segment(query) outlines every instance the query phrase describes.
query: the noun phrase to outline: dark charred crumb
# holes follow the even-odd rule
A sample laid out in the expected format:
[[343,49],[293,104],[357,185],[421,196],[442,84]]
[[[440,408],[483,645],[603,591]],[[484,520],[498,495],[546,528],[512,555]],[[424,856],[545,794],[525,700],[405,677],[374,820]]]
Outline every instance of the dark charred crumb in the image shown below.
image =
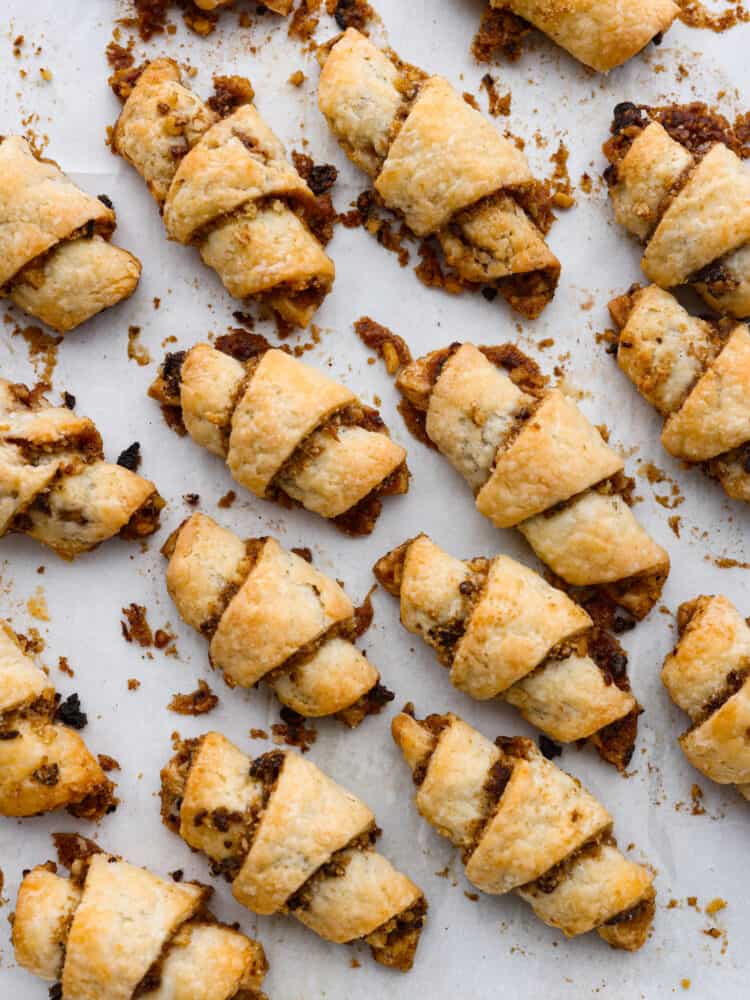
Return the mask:
[[166,629],[160,629],[155,630],[153,643],[156,648],[163,651],[171,643],[175,640],[176,636]]
[[140,451],[140,444],[137,440],[121,452],[117,459],[116,464],[132,472],[136,472],[140,466],[142,459]]
[[478,893],[468,891],[464,890],[464,894],[467,899],[473,902],[477,902],[480,897]]
[[496,8],[488,5],[483,14],[479,28],[472,42],[471,51],[476,61],[480,63],[489,63],[499,58],[511,62],[517,61],[522,53],[522,40],[531,30],[531,25],[507,9]]
[[290,550],[304,560],[309,563],[313,563],[313,556],[311,550],[307,547],[294,547]]
[[183,869],[179,868],[169,873],[169,874],[173,881],[177,883],[181,883],[184,877],[184,873]]
[[316,196],[328,193],[335,183],[338,176],[337,168],[331,164],[316,165],[311,156],[292,150],[292,160],[297,171],[306,182]]
[[20,737],[20,731],[15,729],[11,729],[7,730],[0,730],[0,741],[10,741],[16,739]]
[[86,713],[81,710],[80,699],[78,693],[73,693],[66,698],[57,708],[55,714],[55,720],[65,725],[77,730],[81,730],[86,726],[88,721]]
[[127,607],[121,609],[127,621],[120,622],[123,636],[127,642],[137,642],[142,648],[149,648],[153,643],[153,634],[147,619],[146,607],[132,603]]
[[217,501],[217,506],[222,509],[228,509],[233,505],[237,497],[235,490],[230,490]]
[[326,9],[328,14],[333,16],[339,28],[344,31],[351,26],[359,31],[365,33],[370,20],[376,16],[374,10],[366,0],[326,0]]
[[97,196],[98,200],[104,204],[108,209],[114,210],[114,206],[112,201],[106,194],[101,194]]
[[317,738],[317,732],[313,727],[305,728],[305,718],[286,706],[280,712],[282,723],[274,723],[271,727],[273,741],[277,744],[284,744],[299,748],[302,753],[307,753]]
[[183,500],[188,506],[195,507],[200,503],[200,495],[196,493],[189,493],[183,495]]
[[493,286],[484,286],[481,290],[482,296],[489,302],[493,302],[497,297],[498,293],[498,289]]
[[213,344],[216,349],[243,363],[248,361],[268,351],[272,346],[264,336],[247,331],[249,330],[230,327],[228,333],[217,338]]
[[48,994],[49,1000],[62,1000],[63,996],[62,989],[62,984],[58,982],[49,987]]
[[411,363],[413,359],[407,344],[399,335],[395,334],[386,327],[365,316],[355,321],[354,328],[357,335],[366,347],[377,352],[385,363],[388,374],[394,375],[400,367]]
[[59,765],[55,763],[42,765],[31,773],[31,778],[40,784],[47,786],[54,786],[58,784],[59,778]]
[[552,740],[544,734],[540,734],[539,739],[539,747],[542,753],[546,758],[551,760],[561,756],[563,751],[561,746]]
[[214,92],[208,99],[206,103],[220,118],[228,117],[240,107],[247,104],[252,104],[255,96],[254,88],[248,79],[242,76],[234,75],[226,76],[214,75],[213,80]]
[[167,706],[169,710],[178,714],[197,716],[209,713],[218,705],[219,699],[204,680],[199,680],[197,689],[189,694],[175,693]]
[[77,860],[82,861],[96,854],[104,853],[100,847],[93,841],[79,834],[73,833],[53,833],[52,838],[57,854],[59,864],[70,871]]
[[97,754],[97,759],[100,766],[105,773],[108,773],[115,770],[120,771],[121,767],[118,761],[114,758],[105,754]]
[[64,404],[68,409],[73,410],[76,405],[76,397],[72,394],[65,390],[62,395]]

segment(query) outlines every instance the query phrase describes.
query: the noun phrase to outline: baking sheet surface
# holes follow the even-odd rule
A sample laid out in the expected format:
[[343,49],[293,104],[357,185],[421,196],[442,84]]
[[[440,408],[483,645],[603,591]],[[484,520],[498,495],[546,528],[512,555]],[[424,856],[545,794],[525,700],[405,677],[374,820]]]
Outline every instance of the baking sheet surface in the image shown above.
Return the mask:
[[[397,701],[352,733],[333,721],[319,722],[310,758],[371,805],[383,830],[381,849],[425,889],[431,907],[413,971],[402,977],[372,963],[367,949],[328,945],[290,919],[257,918],[233,903],[228,886],[216,882],[215,912],[261,938],[271,962],[266,991],[275,1000],[441,997],[660,997],[675,994],[746,997],[750,926],[747,802],[701,778],[685,761],[675,741],[687,720],[671,703],[658,678],[662,659],[674,640],[674,609],[699,593],[724,592],[750,614],[747,569],[719,567],[717,559],[750,560],[747,508],[729,502],[718,487],[670,460],[659,444],[660,420],[618,370],[594,335],[607,326],[606,301],[639,279],[638,248],[614,224],[600,177],[604,164],[600,149],[617,101],[717,100],[729,118],[750,105],[746,63],[750,24],[719,36],[676,24],[661,43],[605,79],[587,71],[542,38],[534,38],[520,63],[491,68],[501,92],[512,91],[511,117],[494,120],[523,138],[535,173],[548,177],[559,142],[566,143],[577,205],[560,215],[549,239],[564,268],[556,300],[537,322],[521,322],[502,302],[429,290],[406,268],[362,231],[337,227],[330,251],[338,268],[335,288],[316,317],[321,339],[304,358],[343,379],[369,403],[377,397],[394,437],[408,448],[413,480],[408,496],[387,500],[374,535],[350,540],[315,516],[259,502],[234,485],[224,464],[168,429],[146,391],[165,349],[185,348],[232,325],[237,306],[193,251],[167,242],[154,204],[139,177],[105,147],[105,130],[118,114],[103,53],[123,4],[106,0],[4,0],[0,38],[0,133],[33,131],[48,138],[47,151],[83,188],[112,198],[119,218],[115,240],[143,260],[143,278],[135,297],[68,336],[59,349],[51,398],[67,389],[101,430],[110,459],[136,439],[142,445],[143,469],[168,501],[161,529],[144,550],[116,540],[69,565],[22,536],[0,541],[0,611],[20,632],[37,627],[47,644],[42,658],[63,697],[76,690],[90,719],[84,734],[91,749],[117,758],[121,806],[94,829],[63,814],[21,821],[0,819],[0,865],[6,878],[0,917],[9,917],[22,870],[53,856],[50,831],[79,829],[134,863],[209,881],[206,863],[159,823],[158,778],[174,730],[188,738],[215,727],[255,755],[271,745],[249,736],[251,728],[270,730],[280,707],[266,690],[230,690],[208,671],[206,643],[180,620],[166,592],[160,544],[190,511],[182,496],[198,492],[203,510],[244,536],[273,533],[287,546],[310,546],[317,565],[342,580],[355,600],[368,593],[374,559],[422,529],[459,557],[505,552],[534,564],[519,535],[494,530],[474,509],[471,496],[444,460],[410,438],[400,418],[391,381],[352,332],[352,321],[366,314],[405,337],[415,355],[462,338],[488,345],[513,340],[581,394],[581,406],[596,423],[606,423],[634,475],[639,462],[653,462],[670,477],[656,485],[639,476],[637,516],[671,555],[673,567],[660,608],[624,638],[634,690],[644,707],[631,775],[625,780],[587,749],[567,748],[559,761],[603,800],[614,815],[619,845],[657,868],[658,909],[652,938],[638,955],[612,951],[594,934],[568,943],[515,898],[473,897],[456,852],[416,815],[410,775],[389,735],[390,716],[409,699],[421,714],[453,709],[490,736],[531,732],[514,711],[501,704],[479,704],[455,691],[428,649],[399,626],[396,602],[382,591],[375,594],[375,622],[362,643]],[[287,145],[340,168],[333,200],[342,212],[366,186],[366,178],[346,161],[316,108],[316,59],[287,37],[285,22],[269,14],[243,29],[229,12],[209,39],[187,33],[176,14],[177,34],[137,44],[137,55],[167,53],[199,70],[190,85],[206,96],[214,73],[244,73],[254,82],[258,109]],[[487,107],[469,45],[481,13],[481,0],[378,0],[381,33],[405,59],[448,78]],[[177,634],[177,658],[123,641],[120,610],[132,602],[145,605],[153,628],[168,626]],[[0,921],[0,998],[30,1000],[46,996],[45,986],[14,965],[7,918]],[[14,326],[31,322],[19,313],[0,329],[0,373],[32,385],[40,373]],[[192,692],[201,677],[208,679],[222,701],[211,715],[187,719],[165,709],[175,691]],[[128,357],[128,327],[138,326],[152,362],[142,367]],[[31,616],[35,596],[45,598],[49,621]],[[702,789],[703,814],[693,815],[691,786]],[[325,15],[318,34],[322,40],[339,29]],[[222,510],[216,502],[234,487],[238,500]],[[297,68],[307,76],[299,90],[286,81]],[[712,917],[703,911],[717,897],[728,904]],[[21,59],[13,58],[13,38],[25,36]],[[59,671],[58,657],[66,656],[76,676]],[[578,186],[584,172],[594,180],[590,194]],[[680,517],[678,539],[668,518]],[[274,338],[271,323],[256,328]]]

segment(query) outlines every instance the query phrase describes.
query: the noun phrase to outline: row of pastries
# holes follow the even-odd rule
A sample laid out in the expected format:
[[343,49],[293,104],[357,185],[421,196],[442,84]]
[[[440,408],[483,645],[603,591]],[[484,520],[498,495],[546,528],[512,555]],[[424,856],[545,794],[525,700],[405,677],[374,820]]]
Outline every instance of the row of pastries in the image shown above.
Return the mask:
[[[376,580],[399,604],[401,624],[433,649],[454,688],[477,700],[504,699],[549,742],[593,744],[602,759],[625,774],[635,748],[641,704],[632,688],[616,622],[643,620],[658,602],[670,570],[669,555],[637,521],[624,459],[570,398],[512,343],[488,347],[463,341],[403,361],[394,379],[406,425],[421,443],[438,451],[468,484],[479,512],[499,529],[517,528],[545,572],[503,555],[461,558],[422,533],[385,552],[372,569]],[[734,499],[750,500],[750,332],[750,180],[734,148],[709,134],[681,142],[661,110],[625,104],[615,110],[606,176],[616,221],[644,244],[645,285],[611,301],[618,366],[665,419],[662,442],[670,454],[702,469]],[[286,914],[333,943],[365,942],[380,965],[408,972],[429,916],[423,890],[378,850],[379,825],[366,803],[296,751],[275,749],[253,759],[217,731],[177,741],[161,772],[161,820],[230,884],[233,897],[255,915]],[[319,108],[344,152],[370,179],[379,200],[419,239],[432,239],[463,286],[499,293],[524,319],[536,319],[553,298],[562,266],[547,243],[550,209],[523,153],[440,76],[429,76],[351,27],[320,51]],[[648,940],[655,912],[654,870],[620,850],[608,808],[526,738],[486,736],[450,711],[419,718],[409,704],[391,720],[391,734],[413,778],[415,808],[459,852],[469,881],[486,894],[517,893],[541,921],[571,937],[595,931],[611,947],[635,952]],[[257,301],[291,327],[307,327],[335,283],[320,201],[249,99],[221,113],[186,86],[176,62],[160,57],[119,81],[123,106],[111,137],[112,149],[139,173],[155,201],[169,239],[194,248],[235,299]],[[234,334],[166,355],[148,394],[191,441],[224,460],[234,481],[258,499],[305,509],[353,537],[373,533],[384,503],[411,488],[407,456],[382,419],[348,387],[257,335]],[[211,914],[209,886],[165,879],[72,834],[55,838],[58,856],[23,874],[11,933],[17,962],[71,1000],[261,1000],[267,962],[261,945]],[[378,668],[358,646],[372,612],[355,604],[338,581],[271,536],[245,539],[196,511],[164,541],[166,587],[182,619],[206,639],[209,662],[231,687],[254,688],[262,681],[284,707],[305,718],[332,717],[354,729],[394,699]],[[112,538],[145,539],[157,532],[165,503],[155,484],[123,464],[106,462],[96,423],[34,389],[0,379],[0,535],[23,532],[70,561]],[[89,196],[18,136],[0,137],[0,294],[63,334],[135,293],[142,267],[135,256],[110,242],[117,221],[109,200]],[[116,786],[65,714],[50,679],[9,623],[0,622],[0,814],[21,819],[64,807],[76,818],[100,820],[117,803]],[[703,595],[679,606],[677,643],[664,662],[661,678],[671,698],[690,718],[679,745],[699,773],[750,798],[750,626],[727,597]],[[533,24],[586,65],[603,72],[623,63],[668,29],[679,10],[671,0],[493,1],[525,31]],[[689,285],[724,319],[693,317],[671,291]],[[292,4],[277,0],[268,7],[285,16]],[[195,0],[207,12],[226,0]]]

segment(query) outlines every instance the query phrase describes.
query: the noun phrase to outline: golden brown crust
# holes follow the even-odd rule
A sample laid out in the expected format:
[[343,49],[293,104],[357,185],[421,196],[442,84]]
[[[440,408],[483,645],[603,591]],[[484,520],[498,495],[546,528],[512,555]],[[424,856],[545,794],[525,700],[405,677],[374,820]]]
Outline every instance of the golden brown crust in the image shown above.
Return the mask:
[[[400,600],[402,625],[434,647],[441,661],[449,667],[452,684],[478,700],[501,697],[517,707],[529,721],[555,740],[568,742],[586,739],[639,710],[623,673],[616,685],[605,667],[591,657],[596,654],[594,624],[585,610],[530,569],[503,555],[490,559],[457,560],[436,546],[426,535],[420,535],[384,556],[373,569],[379,582]],[[632,753],[635,731],[619,766],[624,766]]]
[[454,345],[443,351],[436,351],[401,368],[396,384],[410,413],[415,414],[428,442],[434,444],[464,477],[477,496],[476,507],[500,527],[517,526],[537,554],[560,578],[573,586],[597,586],[640,618],[645,616],[657,600],[670,566],[668,555],[640,527],[623,496],[622,458],[608,446],[575,404],[558,390],[548,390],[534,363],[515,347],[479,349],[471,344]]
[[233,929],[216,922],[204,909],[211,889],[192,883],[175,884],[104,853],[97,853],[73,863],[73,878],[58,876],[55,865],[48,863],[26,874],[20,886],[13,928],[13,941],[17,962],[46,981],[60,981],[64,994],[87,1000],[127,1000],[135,995],[160,1000],[231,1000],[242,989],[259,992],[267,966],[262,946]]
[[52,407],[43,395],[0,379],[0,535],[13,531],[23,532],[47,545],[64,558],[71,559],[119,533],[124,536],[141,537],[156,530],[162,502],[153,483],[123,467],[105,462],[102,456],[101,439],[89,418],[80,418],[64,407]]
[[38,157],[24,138],[17,136],[0,137],[0,295],[6,295],[17,305],[61,333],[68,332],[98,313],[128,297],[136,288],[140,275],[140,263],[134,256],[106,242],[115,228],[115,213],[104,202],[81,191],[62,172],[55,162]]
[[[417,784],[416,803],[421,814],[441,833],[461,848],[468,878],[484,891],[501,894],[513,890],[529,902],[539,918],[571,937],[595,929],[613,946],[634,950],[645,944],[653,915],[653,875],[644,867],[625,860],[610,834],[611,818],[607,810],[574,779],[545,759],[529,739],[499,739],[495,745],[452,713],[420,720],[403,712],[393,720],[392,734],[413,772]],[[616,921],[625,920],[643,904],[645,913],[630,922],[626,934],[612,931]]]
[[740,318],[750,315],[750,175],[737,154],[736,146],[704,104],[676,105],[665,108],[638,107],[627,103],[616,106],[612,131],[614,136],[603,147],[612,165],[605,171],[617,220],[646,244],[641,266],[649,279],[664,289],[689,283],[719,312]]
[[195,95],[182,84],[179,68],[171,59],[158,59],[148,65],[140,75],[125,104],[114,131],[112,147],[139,171],[164,213],[165,227],[170,238],[196,245],[205,263],[215,269],[228,291],[237,298],[258,297],[288,322],[305,328],[332,286],[335,268],[308,224],[318,205],[312,191],[286,157],[284,147],[251,104],[243,104],[221,120]]
[[347,29],[326,52],[319,87],[319,107],[348,156],[372,177],[376,190],[389,208],[398,213],[417,237],[436,236],[446,260],[464,283],[495,286],[517,311],[532,318],[538,315],[554,295],[560,266],[527,208],[526,196],[537,188],[525,157],[508,138],[502,136],[441,77],[430,77],[399,61],[394,54],[380,50],[354,28]]
[[[164,820],[191,844],[204,851],[231,879],[234,897],[256,913],[289,912],[325,939],[340,943],[363,939],[371,945],[375,959],[404,971],[410,968],[426,909],[421,890],[374,850],[374,818],[367,806],[294,751],[274,751],[252,761],[218,733],[210,733],[189,745],[183,745],[162,772],[162,795]],[[195,834],[196,827],[215,827],[223,836]]]
[[661,437],[665,448],[676,457],[692,463],[701,463],[708,474],[720,481],[729,495],[737,499],[750,500],[750,475],[747,468],[747,446],[750,442],[750,334],[745,323],[732,328],[690,316],[672,295],[654,284],[643,289],[634,290],[610,304],[611,313],[620,330],[618,342],[618,364],[645,397],[667,419]]
[[675,648],[664,660],[662,679],[672,698],[691,718],[692,726],[679,740],[688,760],[702,773],[718,783],[747,786],[750,776],[750,752],[748,748],[747,734],[750,723],[750,628],[732,603],[724,596],[702,596],[681,605],[678,611],[679,639]]
[[295,553],[285,550],[273,538],[255,539],[245,543],[205,515],[196,512],[178,529],[163,551],[168,555],[167,588],[184,620],[209,638],[211,664],[222,672],[229,683],[249,687],[265,678],[281,702],[299,714],[311,717],[338,714],[347,722],[347,713],[380,689],[378,672],[351,642],[357,632],[355,608],[340,586]]
[[679,7],[671,0],[595,0],[506,0],[492,0],[492,7],[510,10],[532,24],[585,65],[601,72],[607,72],[621,65],[637,54],[657,36],[668,30],[679,13]]
[[32,816],[66,806],[79,806],[94,818],[100,818],[114,802],[114,786],[77,732],[55,720],[56,703],[54,689],[46,675],[23,650],[14,632],[6,622],[0,620],[0,814],[8,816]]
[[[203,342],[193,347],[179,363],[179,385],[166,388],[166,373],[174,356],[168,356],[150,392],[152,396],[181,412],[183,422],[192,439],[225,459],[235,480],[260,497],[294,502],[333,521],[349,534],[370,533],[379,513],[380,496],[405,492],[409,485],[405,450],[391,440],[377,412],[365,407],[351,390],[284,352],[264,344],[243,363]],[[375,502],[371,518],[356,519],[357,506],[369,500]]]

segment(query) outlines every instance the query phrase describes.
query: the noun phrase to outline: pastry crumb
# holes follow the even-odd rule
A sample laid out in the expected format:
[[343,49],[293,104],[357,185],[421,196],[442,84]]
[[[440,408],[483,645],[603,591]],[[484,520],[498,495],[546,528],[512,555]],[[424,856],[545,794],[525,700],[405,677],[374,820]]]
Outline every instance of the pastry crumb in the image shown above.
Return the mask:
[[26,604],[27,610],[31,617],[40,621],[49,622],[50,618],[44,590],[41,586],[37,586],[33,595],[27,600]]
[[129,359],[134,360],[140,366],[145,366],[149,364],[151,360],[150,354],[147,347],[138,340],[142,331],[140,327],[132,325],[128,329],[128,344],[127,355]]
[[135,691],[139,689],[141,685],[141,683],[138,679],[134,678],[129,678],[127,683],[128,691]]
[[178,714],[196,716],[206,714],[215,709],[219,702],[218,696],[214,693],[206,682],[200,679],[196,690],[188,694],[175,693],[167,706],[169,710]]

